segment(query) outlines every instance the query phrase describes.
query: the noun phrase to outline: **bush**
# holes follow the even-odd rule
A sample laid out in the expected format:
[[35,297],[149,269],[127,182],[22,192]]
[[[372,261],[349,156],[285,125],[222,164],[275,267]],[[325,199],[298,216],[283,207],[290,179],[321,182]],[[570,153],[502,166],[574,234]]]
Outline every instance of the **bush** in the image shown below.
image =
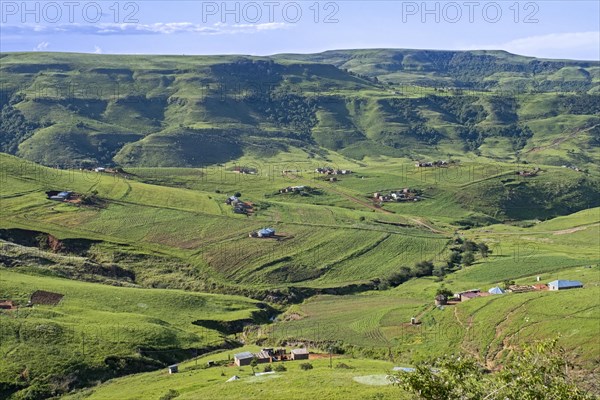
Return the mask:
[[161,396],[159,400],[171,400],[179,396],[180,394],[177,390],[171,389],[170,389],[162,396]]
[[283,372],[287,371],[287,369],[284,364],[280,363],[275,366],[274,369],[277,372]]
[[271,365],[269,364],[267,365],[265,365],[263,369],[263,372],[269,372],[273,371],[273,369]]
[[313,365],[312,364],[307,362],[308,363],[304,363],[300,364],[300,369],[303,370],[309,370],[313,369]]
[[351,366],[342,362],[340,362],[336,364],[335,368],[340,369],[353,369],[355,368]]

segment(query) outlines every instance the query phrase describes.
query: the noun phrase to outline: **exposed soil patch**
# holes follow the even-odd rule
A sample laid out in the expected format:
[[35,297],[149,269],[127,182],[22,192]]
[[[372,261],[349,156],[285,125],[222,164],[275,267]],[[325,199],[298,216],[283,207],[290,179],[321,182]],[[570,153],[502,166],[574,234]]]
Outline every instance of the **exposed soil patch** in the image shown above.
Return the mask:
[[101,241],[80,238],[70,239],[59,239],[50,234],[44,232],[20,229],[0,229],[0,239],[24,246],[31,247],[36,247],[45,250],[50,250],[59,253],[68,253],[85,256],[93,245]]
[[30,302],[31,304],[52,305],[57,305],[61,301],[64,296],[63,294],[45,291],[41,290],[37,290],[31,295]]

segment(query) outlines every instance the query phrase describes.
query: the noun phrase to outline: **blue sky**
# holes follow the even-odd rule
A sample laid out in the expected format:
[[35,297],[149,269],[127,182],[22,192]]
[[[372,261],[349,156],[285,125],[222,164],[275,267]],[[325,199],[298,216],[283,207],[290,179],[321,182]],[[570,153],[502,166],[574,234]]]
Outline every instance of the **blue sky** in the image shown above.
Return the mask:
[[333,49],[362,48],[493,49],[503,49],[514,53],[541,57],[600,60],[600,1],[585,1],[429,1],[255,1],[226,2],[216,1],[71,1],[67,0],[30,2],[1,0],[0,51],[59,51],[124,54],[248,54],[265,55],[284,52],[310,53]]

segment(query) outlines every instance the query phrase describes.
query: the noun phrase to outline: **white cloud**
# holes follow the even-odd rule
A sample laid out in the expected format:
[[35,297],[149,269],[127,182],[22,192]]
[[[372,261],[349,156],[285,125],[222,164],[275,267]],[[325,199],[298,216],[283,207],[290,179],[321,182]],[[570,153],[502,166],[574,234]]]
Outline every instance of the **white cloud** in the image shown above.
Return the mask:
[[237,24],[232,24],[216,23],[212,25],[196,24],[189,22],[171,22],[169,23],[139,24],[127,23],[114,23],[82,24],[78,23],[53,25],[8,25],[3,27],[3,31],[7,34],[18,34],[22,35],[43,34],[76,34],[99,35],[135,35],[192,33],[212,35],[223,34],[231,34],[248,33],[287,28],[290,24],[279,23]]
[[102,54],[103,52],[103,51],[99,46],[95,45],[94,48],[93,54]]
[[38,43],[36,47],[33,48],[33,51],[45,51],[48,47],[50,44],[50,43],[46,41],[41,41],[43,42]]
[[512,53],[542,57],[572,57],[577,54],[596,54],[596,59],[600,59],[600,32],[596,31],[580,32],[556,33],[525,37],[498,44],[469,46],[469,49],[500,49],[508,51]]

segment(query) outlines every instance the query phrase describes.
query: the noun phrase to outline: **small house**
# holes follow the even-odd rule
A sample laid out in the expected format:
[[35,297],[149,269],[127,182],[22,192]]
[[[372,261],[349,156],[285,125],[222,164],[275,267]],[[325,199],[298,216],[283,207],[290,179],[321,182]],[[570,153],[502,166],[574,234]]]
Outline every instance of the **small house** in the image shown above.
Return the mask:
[[479,289],[473,289],[471,290],[466,291],[456,294],[455,297],[456,297],[462,302],[473,298],[478,297],[482,294],[481,293]]
[[294,360],[308,360],[309,358],[309,351],[305,348],[300,348],[298,349],[293,349],[291,352],[291,359]]
[[227,205],[231,205],[231,204],[239,202],[239,199],[235,196],[231,196],[226,199],[226,203]]
[[71,197],[72,193],[73,192],[67,191],[63,191],[53,195],[49,196],[48,198],[51,200],[61,201],[65,201],[69,199]]
[[275,230],[272,228],[263,228],[265,229],[261,229],[257,232],[257,236],[261,238],[270,237],[276,236],[275,235]]
[[168,366],[168,370],[169,374],[173,374],[178,372],[178,364],[176,364]]
[[435,300],[435,305],[437,306],[446,305],[448,302],[447,296],[443,295],[444,294],[440,294],[436,296],[434,300]]
[[251,352],[241,352],[243,353],[238,353],[234,355],[234,364],[240,367],[250,365],[254,356]]
[[549,283],[548,282],[548,286],[549,290],[563,290],[577,288],[583,288],[583,284],[579,281],[563,280],[556,280]]
[[272,362],[272,349],[264,349],[254,355],[256,356],[258,364],[259,363],[268,363]]

